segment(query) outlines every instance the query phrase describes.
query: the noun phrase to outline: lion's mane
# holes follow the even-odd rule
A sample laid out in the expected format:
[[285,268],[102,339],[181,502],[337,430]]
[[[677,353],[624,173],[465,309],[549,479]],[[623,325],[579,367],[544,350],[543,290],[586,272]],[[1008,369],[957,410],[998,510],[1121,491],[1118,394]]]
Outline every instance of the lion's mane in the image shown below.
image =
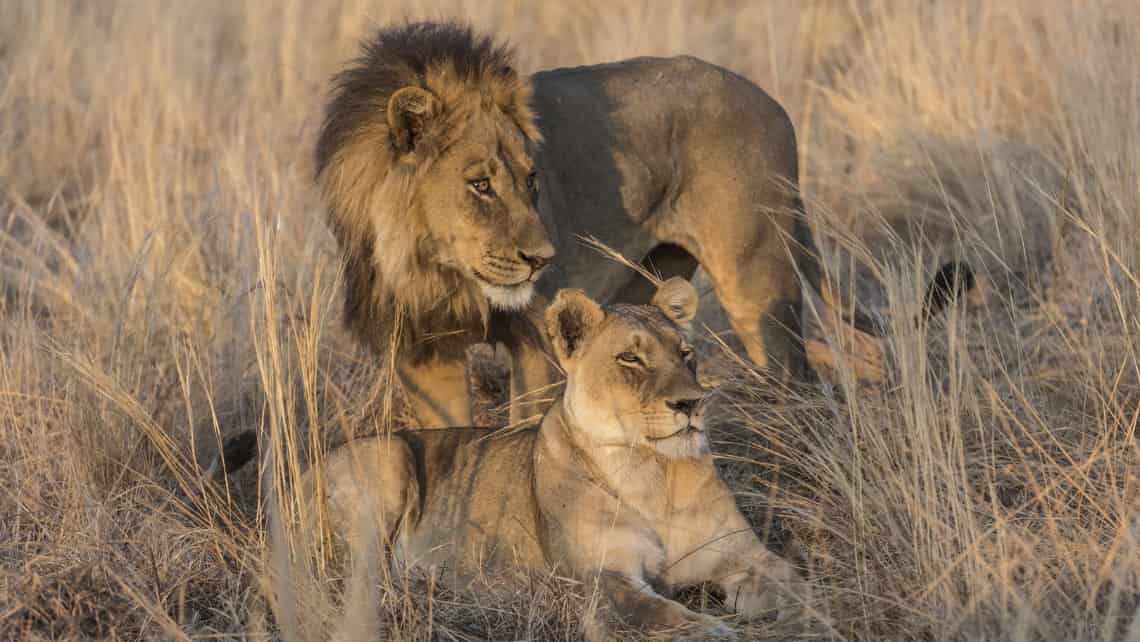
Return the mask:
[[[469,27],[455,23],[412,23],[382,30],[363,45],[362,55],[335,77],[316,146],[316,178],[326,205],[329,224],[339,243],[345,271],[345,321],[352,331],[377,353],[389,345],[393,330],[399,328],[400,345],[422,358],[443,349],[446,341],[431,340],[431,336],[463,330],[478,331],[485,326],[488,314],[486,298],[467,278],[432,261],[435,242],[428,233],[422,210],[416,202],[417,186],[424,170],[456,136],[467,116],[479,108],[495,107],[516,123],[527,138],[538,143],[540,136],[530,104],[530,81],[514,70],[512,50],[488,37],[477,37]],[[386,117],[389,97],[407,86],[428,89],[440,102],[442,110],[416,143],[415,163],[401,157]]]

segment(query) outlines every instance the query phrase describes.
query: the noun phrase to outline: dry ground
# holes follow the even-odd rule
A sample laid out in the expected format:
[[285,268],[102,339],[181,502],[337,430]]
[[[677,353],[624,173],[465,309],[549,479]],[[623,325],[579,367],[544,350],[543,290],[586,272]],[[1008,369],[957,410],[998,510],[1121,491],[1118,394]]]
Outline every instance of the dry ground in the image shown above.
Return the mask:
[[[842,367],[831,384],[774,392],[713,347],[710,370],[720,381],[716,449],[745,509],[774,544],[799,561],[816,587],[814,635],[842,639],[1140,640],[1140,363],[1140,70],[1140,5],[1128,0],[654,2],[586,0],[563,4],[450,0],[406,2],[0,0],[0,639],[265,639],[281,635],[265,607],[264,531],[254,471],[212,489],[197,472],[224,437],[254,425],[273,438],[282,477],[307,464],[306,450],[384,410],[383,376],[340,328],[334,247],[313,194],[309,155],[326,81],[373,25],[406,17],[462,16],[512,39],[525,69],[685,52],[729,66],[766,88],[790,110],[799,130],[806,201],[829,258],[868,308],[893,321],[892,376],[884,385],[855,390]],[[381,586],[384,635],[396,639],[574,639],[582,594],[551,578],[514,597],[454,593],[417,583]],[[968,257],[985,276],[979,295],[930,326],[912,327],[922,281],[940,259]],[[336,616],[326,591],[301,586],[301,626]],[[794,631],[740,624],[746,638],[788,638]]]

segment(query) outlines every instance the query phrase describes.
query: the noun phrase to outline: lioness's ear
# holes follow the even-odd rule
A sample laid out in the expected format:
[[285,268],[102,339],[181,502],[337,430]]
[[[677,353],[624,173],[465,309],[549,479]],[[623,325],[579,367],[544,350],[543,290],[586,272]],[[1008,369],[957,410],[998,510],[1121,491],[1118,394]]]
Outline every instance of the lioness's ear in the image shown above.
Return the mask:
[[411,86],[400,89],[392,94],[388,101],[387,112],[387,119],[394,147],[400,155],[414,150],[427,122],[437,114],[439,102],[433,94],[423,88]]
[[687,330],[697,311],[698,299],[697,292],[690,282],[680,277],[672,277],[660,285],[652,300],[652,304],[659,308],[666,316],[683,329]]
[[605,314],[601,307],[580,289],[563,289],[558,292],[554,300],[545,312],[547,331],[559,362],[565,364],[567,360],[575,356],[585,340],[594,332],[604,319]]

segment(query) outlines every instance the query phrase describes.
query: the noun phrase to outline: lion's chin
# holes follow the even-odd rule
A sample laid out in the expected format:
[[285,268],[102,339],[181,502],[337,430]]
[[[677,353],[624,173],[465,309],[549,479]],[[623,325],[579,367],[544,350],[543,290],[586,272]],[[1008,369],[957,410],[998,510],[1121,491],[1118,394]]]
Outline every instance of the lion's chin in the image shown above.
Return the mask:
[[526,308],[534,297],[534,286],[532,282],[526,282],[512,286],[500,286],[481,281],[479,285],[493,308],[508,311],[516,311]]

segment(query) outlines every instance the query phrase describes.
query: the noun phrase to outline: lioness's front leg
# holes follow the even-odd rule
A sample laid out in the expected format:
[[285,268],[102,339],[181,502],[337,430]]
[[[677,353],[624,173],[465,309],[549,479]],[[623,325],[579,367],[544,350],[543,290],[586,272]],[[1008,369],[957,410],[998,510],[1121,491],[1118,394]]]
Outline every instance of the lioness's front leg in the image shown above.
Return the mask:
[[465,358],[453,359],[438,358],[416,363],[406,361],[397,365],[399,378],[420,428],[441,428],[472,425],[472,416],[467,363]]
[[783,620],[800,613],[808,598],[808,586],[789,562],[770,551],[755,533],[737,506],[730,490],[714,473],[706,478],[701,492],[693,495],[702,499],[674,515],[667,537],[671,554],[666,578],[671,585],[681,586],[710,581],[721,587],[726,594],[726,607],[748,619],[774,612]]
[[790,619],[802,612],[809,597],[808,586],[789,562],[770,551],[756,535],[739,511],[733,506],[734,518],[723,521],[720,528],[704,534],[686,549],[691,552],[671,570],[680,572],[675,575],[671,573],[670,581],[680,585],[711,580],[725,592],[725,604],[728,609],[748,619],[775,613],[780,621]]

